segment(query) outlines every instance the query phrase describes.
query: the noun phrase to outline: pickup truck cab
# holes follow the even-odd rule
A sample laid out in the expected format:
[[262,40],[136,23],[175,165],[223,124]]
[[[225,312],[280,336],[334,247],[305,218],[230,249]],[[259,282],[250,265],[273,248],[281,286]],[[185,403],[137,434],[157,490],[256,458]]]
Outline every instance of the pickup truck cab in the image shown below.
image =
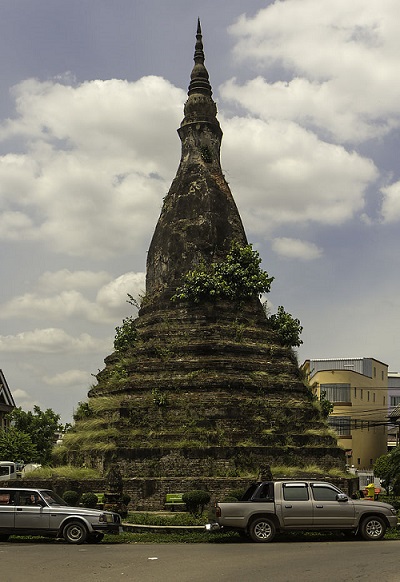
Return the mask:
[[397,515],[394,507],[386,503],[361,499],[353,500],[331,483],[315,481],[287,481],[254,482],[249,488],[239,502],[215,503],[212,521],[205,526],[208,531],[234,530],[256,542],[269,542],[273,540],[277,532],[300,530],[306,531],[337,530],[358,533],[366,540],[378,540],[383,538],[388,527],[397,527]]

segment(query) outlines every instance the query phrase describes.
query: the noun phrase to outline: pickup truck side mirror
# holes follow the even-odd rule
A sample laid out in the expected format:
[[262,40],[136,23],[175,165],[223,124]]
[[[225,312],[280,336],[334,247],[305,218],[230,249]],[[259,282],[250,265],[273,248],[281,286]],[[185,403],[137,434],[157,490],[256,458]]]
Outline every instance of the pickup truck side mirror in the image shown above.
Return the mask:
[[348,496],[346,494],[342,493],[338,493],[336,496],[336,500],[340,502],[344,502],[348,501]]

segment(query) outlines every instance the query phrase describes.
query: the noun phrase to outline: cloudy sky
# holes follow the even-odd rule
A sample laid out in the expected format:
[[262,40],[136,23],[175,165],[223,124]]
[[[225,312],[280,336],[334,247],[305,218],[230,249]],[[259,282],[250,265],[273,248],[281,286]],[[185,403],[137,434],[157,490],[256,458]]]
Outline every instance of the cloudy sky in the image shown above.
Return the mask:
[[125,294],[143,294],[146,252],[165,196],[179,164],[181,144],[177,135],[192,67],[197,17],[201,17],[206,60],[223,131],[222,164],[242,217],[248,238],[261,253],[263,268],[276,278],[269,297],[273,310],[282,305],[303,323],[303,342],[298,359],[331,357],[373,357],[387,363],[392,371],[400,370],[399,330],[400,154],[400,22],[396,0],[137,0],[0,0],[0,41],[2,90],[0,96],[0,227],[2,282],[0,290],[0,365],[17,403],[27,410],[35,404],[58,412],[67,423],[79,401],[84,400],[104,357],[111,352],[115,328],[126,315],[134,314]]

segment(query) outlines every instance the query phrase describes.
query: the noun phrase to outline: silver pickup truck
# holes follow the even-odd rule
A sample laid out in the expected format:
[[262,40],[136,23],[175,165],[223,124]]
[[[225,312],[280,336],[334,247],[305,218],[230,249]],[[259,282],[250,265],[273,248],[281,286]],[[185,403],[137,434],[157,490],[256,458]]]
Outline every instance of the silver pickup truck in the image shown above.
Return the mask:
[[234,530],[256,542],[269,542],[273,540],[277,532],[293,530],[313,531],[324,530],[340,530],[348,532],[359,533],[365,540],[379,540],[385,535],[387,528],[397,527],[397,517],[395,508],[387,503],[360,499],[351,499],[333,484],[315,481],[271,481],[255,483],[250,486],[239,502],[215,503],[211,522],[205,525],[208,531]]

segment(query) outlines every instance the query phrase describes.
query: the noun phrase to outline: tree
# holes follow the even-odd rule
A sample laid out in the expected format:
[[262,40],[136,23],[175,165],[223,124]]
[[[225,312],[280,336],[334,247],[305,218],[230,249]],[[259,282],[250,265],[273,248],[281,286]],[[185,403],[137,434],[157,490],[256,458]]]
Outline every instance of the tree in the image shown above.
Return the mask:
[[78,406],[73,415],[73,419],[76,421],[85,419],[90,418],[93,414],[93,412],[88,402],[86,401],[80,401],[82,402],[78,402]]
[[186,505],[187,510],[192,514],[199,517],[203,513],[205,506],[209,503],[211,495],[207,491],[199,490],[193,490],[183,494],[182,500]]
[[374,473],[375,475],[383,480],[385,488],[388,489],[392,485],[395,494],[398,494],[400,487],[400,445],[387,455],[383,455],[376,460],[373,467]]
[[322,392],[320,396],[320,400],[319,401],[322,414],[325,419],[327,419],[334,409],[334,407],[333,403],[328,400],[326,394],[326,392]]
[[136,320],[131,316],[123,318],[122,325],[116,327],[116,332],[114,342],[114,349],[119,352],[125,352],[134,345],[137,339]]
[[[236,243],[233,243],[229,252],[223,261],[213,263],[208,267],[203,263],[197,268],[190,271],[185,275],[182,286],[178,288],[172,297],[172,301],[189,301],[195,303],[220,299],[242,301],[265,293],[269,293],[274,277],[269,277],[268,273],[260,268],[261,260],[259,254],[250,244],[243,247]],[[279,306],[277,314],[269,316],[270,325],[278,334],[282,345],[289,347],[298,347],[303,343],[300,337],[303,329],[299,320]],[[120,334],[125,325],[116,329]]]
[[273,329],[277,331],[283,345],[290,347],[299,347],[303,342],[300,338],[303,329],[298,319],[293,317],[291,314],[285,311],[283,306],[279,306],[277,314],[271,316],[270,321]]
[[[60,415],[56,414],[52,409],[42,411],[39,406],[35,405],[33,411],[23,411],[21,407],[14,409],[8,416],[12,425],[16,430],[29,436],[30,440],[35,446],[37,451],[35,460],[42,464],[46,464],[50,462],[51,458],[51,454],[55,441],[55,437],[56,433],[62,431],[64,428],[60,421]],[[26,453],[22,458],[25,460],[29,457]]]
[[196,303],[203,301],[213,301],[217,299],[238,300],[244,300],[269,292],[274,277],[268,277],[268,273],[260,268],[261,259],[258,252],[252,249],[251,244],[241,248],[240,244],[234,243],[223,261],[213,263],[208,267],[202,263],[198,268],[188,272],[185,276],[183,285],[179,287],[171,300],[189,301]]
[[0,459],[12,461],[22,460],[27,461],[36,461],[38,455],[36,447],[27,433],[23,432],[12,426],[6,430],[0,430]]

